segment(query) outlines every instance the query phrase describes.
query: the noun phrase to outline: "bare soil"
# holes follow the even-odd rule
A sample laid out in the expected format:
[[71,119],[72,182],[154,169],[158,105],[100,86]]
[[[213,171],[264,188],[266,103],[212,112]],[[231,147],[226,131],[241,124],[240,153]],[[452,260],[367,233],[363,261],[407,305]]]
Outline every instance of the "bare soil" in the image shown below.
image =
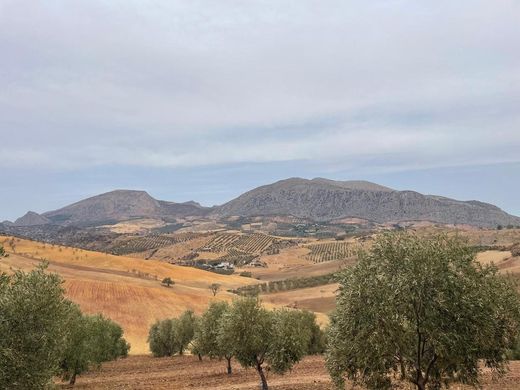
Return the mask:
[[[74,388],[79,389],[152,389],[235,390],[257,390],[259,386],[258,375],[254,369],[244,369],[233,361],[233,375],[227,375],[225,371],[225,361],[213,360],[206,358],[201,362],[194,356],[178,356],[171,358],[154,358],[150,356],[132,356],[128,358],[104,364],[100,370],[90,372],[79,377]],[[306,358],[285,375],[277,375],[271,372],[266,373],[271,390],[332,390],[333,386],[325,367],[323,357],[319,356],[312,356]],[[520,361],[515,361],[510,363],[510,371],[501,379],[493,381],[489,372],[484,372],[482,380],[483,388],[491,390],[518,390],[520,386]],[[454,389],[466,389],[466,387],[455,385]],[[413,389],[407,385],[403,385],[402,389]],[[66,384],[60,388],[69,388]],[[350,384],[345,388],[353,388]],[[361,390],[360,386],[355,388]]]

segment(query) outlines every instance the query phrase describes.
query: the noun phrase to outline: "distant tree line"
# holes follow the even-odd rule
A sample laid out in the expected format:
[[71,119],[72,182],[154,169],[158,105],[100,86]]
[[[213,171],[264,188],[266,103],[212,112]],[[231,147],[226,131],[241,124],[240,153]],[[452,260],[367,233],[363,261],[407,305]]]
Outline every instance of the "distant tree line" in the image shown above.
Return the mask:
[[149,345],[154,356],[171,356],[177,353],[181,354],[188,348],[201,359],[204,355],[213,358],[225,359],[227,373],[232,374],[231,359],[235,358],[242,366],[256,369],[262,384],[262,389],[267,390],[268,386],[265,374],[266,364],[275,372],[283,373],[288,370],[305,355],[324,352],[325,343],[324,334],[317,324],[314,313],[299,310],[281,309],[270,311],[264,309],[256,298],[246,297],[235,300],[231,305],[225,302],[212,302],[201,317],[195,317],[191,311],[184,312],[180,317],[157,321],[151,328],[149,334]]
[[61,278],[56,274],[46,272],[47,264],[42,264],[30,272],[16,271],[10,275],[0,272],[0,389],[47,389],[51,384],[54,376],[59,375],[73,384],[78,374],[105,361],[126,356],[130,347],[124,339],[121,327],[110,320],[100,315],[91,316],[81,313],[79,307],[65,298]]
[[337,282],[337,277],[338,273],[331,273],[327,274],[307,277],[293,278],[251,285],[243,286],[231,291],[232,292],[244,296],[256,296],[262,293],[267,293],[283,291],[320,286]]

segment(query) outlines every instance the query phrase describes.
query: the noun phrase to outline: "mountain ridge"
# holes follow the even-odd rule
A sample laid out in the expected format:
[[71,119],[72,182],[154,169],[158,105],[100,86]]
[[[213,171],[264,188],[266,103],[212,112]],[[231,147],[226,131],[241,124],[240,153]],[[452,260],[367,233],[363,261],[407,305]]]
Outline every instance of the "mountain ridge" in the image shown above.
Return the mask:
[[350,181],[338,181],[322,178],[306,179],[293,177],[255,188],[219,206],[205,207],[194,201],[180,203],[154,199],[146,191],[136,190],[115,190],[84,199],[61,208],[40,214],[30,212],[15,221],[15,226],[28,226],[45,224],[68,225],[96,225],[140,218],[152,218],[173,219],[189,217],[208,217],[219,219],[235,216],[251,217],[260,216],[289,215],[321,222],[325,222],[346,218],[358,218],[380,223],[396,223],[410,221],[425,221],[444,224],[464,224],[482,227],[495,227],[499,225],[520,225],[520,218],[509,214],[494,205],[476,200],[462,201],[436,195],[426,195],[410,190],[400,191],[374,183],[360,180]]
[[255,188],[216,208],[216,214],[223,218],[236,215],[248,216],[291,215],[322,222],[344,218],[360,218],[380,223],[414,221],[426,221],[444,224],[465,224],[483,227],[495,227],[499,225],[520,225],[520,218],[508,214],[496,206],[478,201],[461,201],[440,196],[424,195],[414,191],[399,191],[368,182],[338,182],[325,179],[311,179],[292,178]]

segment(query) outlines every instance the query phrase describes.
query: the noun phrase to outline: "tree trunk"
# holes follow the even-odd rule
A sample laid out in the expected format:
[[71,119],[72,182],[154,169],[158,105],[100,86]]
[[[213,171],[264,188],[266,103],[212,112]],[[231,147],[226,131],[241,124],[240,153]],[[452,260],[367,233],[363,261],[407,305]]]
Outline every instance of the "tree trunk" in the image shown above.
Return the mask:
[[417,387],[418,390],[425,390],[426,388],[426,381],[422,375],[420,375],[415,383]]
[[261,364],[257,363],[257,370],[259,374],[261,381],[262,390],[268,390],[268,386],[266,378]]
[[199,352],[198,357],[199,361],[200,361],[204,360],[202,358],[202,356]]
[[227,363],[227,373],[228,375],[232,374],[231,359],[233,357],[226,357]]
[[76,371],[74,371],[70,379],[69,383],[70,385],[74,385],[76,381],[76,377],[77,375]]
[[180,347],[180,349],[179,354],[182,355],[183,355],[183,347]]

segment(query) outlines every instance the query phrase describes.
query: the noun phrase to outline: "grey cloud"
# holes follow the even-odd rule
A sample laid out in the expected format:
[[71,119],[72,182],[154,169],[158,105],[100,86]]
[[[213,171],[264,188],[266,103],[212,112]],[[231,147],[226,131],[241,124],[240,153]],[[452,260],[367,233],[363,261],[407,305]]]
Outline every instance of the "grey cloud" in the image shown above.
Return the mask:
[[387,156],[387,167],[433,166],[520,161],[513,148],[520,147],[520,74],[520,33],[517,27],[520,9],[517,1],[422,1],[269,1],[265,2],[203,1],[161,1],[153,2],[103,1],[77,2],[59,1],[40,3],[4,0],[0,6],[0,51],[4,60],[0,65],[0,130],[2,138],[0,167],[47,166],[56,169],[74,169],[91,166],[110,165],[184,167],[188,166],[311,159],[347,166],[365,165],[374,155]]

